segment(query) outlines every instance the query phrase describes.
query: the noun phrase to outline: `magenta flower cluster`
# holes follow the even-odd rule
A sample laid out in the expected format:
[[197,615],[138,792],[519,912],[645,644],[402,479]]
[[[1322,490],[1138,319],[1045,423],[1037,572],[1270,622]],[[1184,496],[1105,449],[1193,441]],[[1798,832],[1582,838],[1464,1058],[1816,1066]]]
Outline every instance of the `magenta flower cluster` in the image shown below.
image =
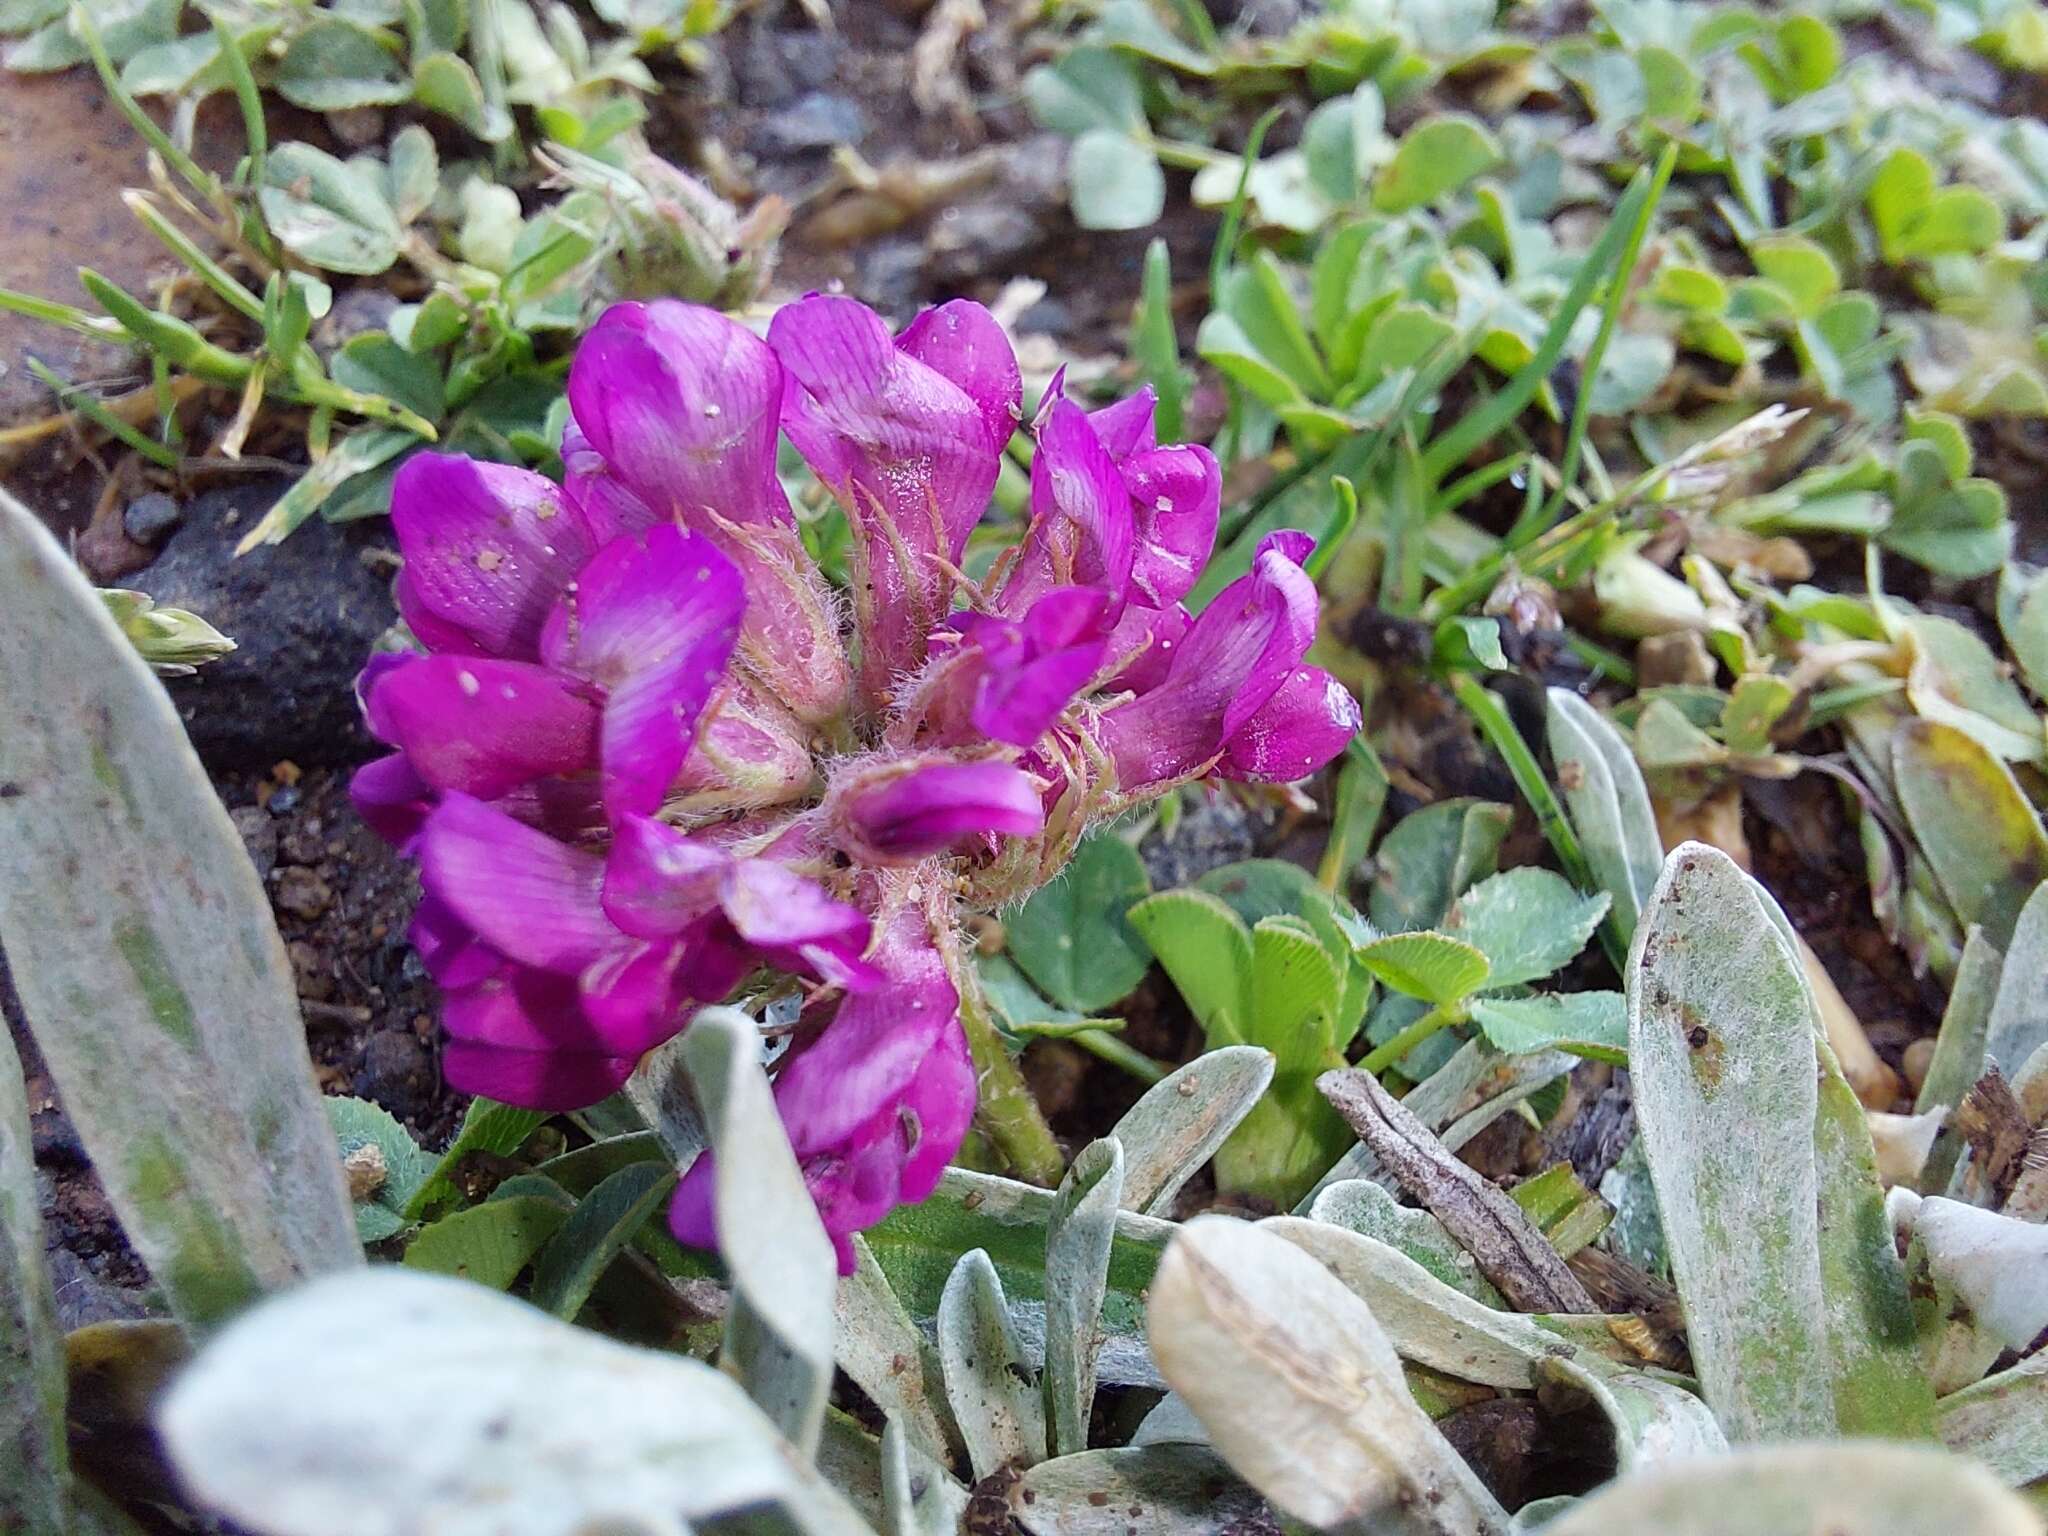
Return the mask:
[[[977,1083],[960,1017],[962,913],[1020,897],[1057,872],[1090,822],[1194,777],[1292,781],[1327,763],[1359,726],[1356,701],[1328,675],[1304,664],[1318,613],[1302,536],[1283,532],[1197,617],[1183,608],[1217,533],[1220,473],[1206,448],[1156,443],[1149,393],[1089,414],[1054,392],[1036,419],[1027,536],[979,583],[959,568],[1020,418],[1020,372],[1000,327],[982,307],[959,301],[925,312],[899,335],[855,301],[815,295],[781,309],[763,340],[718,312],[667,301],[613,307],[582,343],[569,376],[564,485],[513,467],[430,453],[408,460],[393,490],[401,612],[424,652],[374,657],[359,685],[369,729],[394,752],[359,770],[353,798],[379,832],[419,858],[424,894],[409,937],[445,994],[446,1074],[460,1089],[539,1109],[576,1109],[617,1089],[644,1054],[766,970],[806,983],[794,1038],[776,1066],[775,1097],[822,1218],[850,1268],[850,1235],[928,1193],[969,1128]],[[851,594],[834,594],[806,550],[775,468],[783,433],[847,513]],[[682,1241],[713,1245],[707,1159],[679,1185],[670,1219]]]

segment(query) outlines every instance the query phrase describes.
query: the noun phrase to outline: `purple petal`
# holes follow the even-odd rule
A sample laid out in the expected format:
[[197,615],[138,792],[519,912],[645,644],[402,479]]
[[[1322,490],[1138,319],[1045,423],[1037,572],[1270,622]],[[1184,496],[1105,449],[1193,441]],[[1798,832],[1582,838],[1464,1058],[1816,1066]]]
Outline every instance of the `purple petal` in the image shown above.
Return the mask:
[[577,426],[624,489],[655,513],[694,526],[707,510],[733,523],[791,522],[790,510],[774,470],[777,421],[783,390],[782,369],[773,351],[753,333],[716,310],[669,300],[613,305],[598,321],[578,347],[566,386]]
[[1313,545],[1303,534],[1273,534],[1262,540],[1251,571],[1225,588],[1191,625],[1164,679],[1143,696],[1104,715],[1099,737],[1116,762],[1119,786],[1127,791],[1181,777],[1215,757],[1289,677],[1314,639],[1318,600],[1314,585],[1298,563]]
[[584,514],[599,548],[617,537],[637,535],[667,520],[625,486],[573,420],[565,426],[560,451],[564,466],[564,495]]
[[510,962],[479,939],[475,932],[450,909],[432,895],[423,895],[415,908],[406,935],[428,975],[442,988],[452,991],[473,987],[510,969]]
[[1161,609],[1128,606],[1108,642],[1107,655],[1111,662],[1121,664],[1105,686],[1109,692],[1127,691],[1139,696],[1149,692],[1165,680],[1194,620],[1184,607],[1177,603]]
[[1363,724],[1359,702],[1341,682],[1320,668],[1301,666],[1225,744],[1223,759],[1215,770],[1219,777],[1250,781],[1289,782],[1306,777],[1342,752]]
[[462,1093],[488,1098],[519,1107],[551,1113],[565,1113],[589,1107],[611,1096],[624,1085],[637,1065],[637,1058],[608,1058],[583,1053],[535,1052],[451,1040],[443,1047],[442,1072],[449,1085]]
[[1147,384],[1127,398],[1088,413],[1089,424],[1110,454],[1120,462],[1135,454],[1152,450],[1156,445],[1155,426],[1156,391]]
[[1137,520],[1136,551],[1131,577],[1132,600],[1154,608],[1166,608],[1178,602],[1196,583],[1213,547],[1220,511],[1221,471],[1212,453],[1205,447],[1186,445],[1151,450],[1123,459],[1121,467]]
[[840,797],[838,813],[856,848],[880,862],[913,860],[949,850],[973,838],[992,835],[1034,836],[1044,829],[1040,791],[1029,776],[1010,764],[990,761],[969,762],[930,761],[905,771],[893,768],[851,785]]
[[539,777],[577,773],[595,765],[600,711],[566,680],[539,666],[478,656],[448,655],[410,658],[404,664],[380,670],[365,689],[364,706],[369,728],[378,738],[400,749],[420,778],[435,787],[493,800]]
[[531,660],[549,608],[596,547],[585,519],[552,482],[528,470],[446,454],[421,453],[409,457],[399,470],[392,489],[392,522],[406,565],[397,593],[403,615],[419,638],[438,649],[456,649]]
[[956,1017],[950,1020],[919,1070],[902,1107],[915,1121],[915,1140],[903,1167],[896,1197],[899,1203],[916,1203],[930,1195],[948,1163],[957,1152],[972,1121],[977,1097],[977,1078],[965,1035]]
[[450,794],[429,818],[421,837],[421,877],[424,888],[493,948],[521,964],[559,972],[578,971],[624,941],[601,907],[603,864],[596,856],[558,842],[491,807],[464,795]]
[[986,659],[972,709],[972,723],[984,736],[1020,746],[1030,746],[1057,721],[1079,691],[1095,677],[1108,651],[1108,638],[1101,629],[1109,604],[1109,593],[1096,587],[1061,587],[1043,594],[1020,624],[980,615],[962,629],[982,648]]
[[[850,299],[814,295],[783,308],[771,323],[768,338],[788,373],[781,423],[794,445],[846,509],[852,525],[856,618],[863,637],[864,683],[871,697],[885,697],[895,674],[912,669],[924,659],[926,636],[946,612],[951,576],[931,556],[957,562],[993,488],[1007,427],[998,438],[993,422],[1015,405],[1014,394],[1002,399],[1003,358],[982,324],[954,307],[913,329],[917,353],[897,348],[879,316]],[[966,388],[936,370],[929,359],[955,366]]]
[[449,1038],[441,1057],[444,1076],[457,1089],[526,1108],[562,1112],[586,1107],[614,1093],[630,1075],[639,1055],[608,1055],[594,1038],[579,1007],[575,985],[570,978],[523,971],[449,994],[442,1019]]
[[1039,438],[1031,476],[1032,523],[1016,565],[1003,591],[1001,607],[1015,613],[1052,587],[1073,584],[1096,586],[1109,593],[1113,610],[1120,610],[1130,583],[1135,537],[1131,498],[1121,473],[1078,406],[1063,400],[1053,405]]
[[620,817],[604,868],[602,901],[606,913],[624,932],[646,939],[670,938],[680,933],[717,906],[724,878],[733,861],[729,854],[648,817],[630,814]]
[[[580,1007],[594,1035],[610,1054],[636,1057],[675,1035],[688,1020],[695,976],[686,941],[662,941],[613,950],[585,969],[578,978]],[[740,973],[721,970],[721,997]]]
[[937,950],[932,946],[921,914],[912,911],[897,916],[873,958],[886,979],[874,990],[848,996],[824,1031],[788,1059],[777,1075],[775,1097],[795,1150],[801,1159],[840,1147],[878,1114],[892,1113],[912,1085],[916,1073],[943,1032],[956,1025],[958,1000]]
[[736,569],[707,540],[664,525],[650,530],[640,539],[620,539],[607,546],[580,572],[576,586],[551,615],[542,637],[542,653],[550,665],[591,679],[607,689],[600,733],[606,804],[613,815],[656,811],[689,751],[699,714],[721,682],[735,643],[745,598]]
[[981,417],[989,445],[999,453],[1016,430],[1021,404],[1021,373],[1006,333],[987,309],[969,300],[955,300],[920,312],[896,341],[899,349],[953,383],[973,401]]
[[[669,1210],[669,1227],[674,1238],[684,1246],[715,1252],[717,1245],[714,1205],[715,1185],[715,1164],[711,1153],[707,1151],[700,1154],[685,1171],[673,1195]],[[842,1262],[841,1274],[850,1273],[850,1269]]]
[[869,989],[883,981],[882,973],[862,959],[872,932],[866,914],[829,896],[821,887],[770,861],[758,857],[733,861],[723,889],[723,912],[740,938],[786,970],[808,971],[824,981],[858,989]]
[[402,853],[409,852],[434,802],[434,792],[402,752],[363,764],[350,778],[348,794],[357,814],[378,836]]

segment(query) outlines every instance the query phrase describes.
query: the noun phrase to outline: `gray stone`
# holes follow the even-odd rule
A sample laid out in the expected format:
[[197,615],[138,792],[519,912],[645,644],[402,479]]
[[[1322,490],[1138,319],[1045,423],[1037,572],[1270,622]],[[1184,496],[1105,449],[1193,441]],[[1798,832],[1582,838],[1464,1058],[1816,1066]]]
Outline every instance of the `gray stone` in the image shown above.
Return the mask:
[[778,29],[759,27],[752,30],[744,45],[733,52],[738,98],[743,106],[770,109],[786,106],[806,91],[820,90],[831,83],[838,71],[844,46],[838,35],[809,28]]
[[756,152],[769,158],[825,152],[837,145],[858,142],[866,133],[866,116],[858,104],[848,98],[812,90],[788,106],[766,116],[755,128],[751,140]]
[[279,850],[279,833],[270,813],[260,806],[243,806],[230,811],[230,818],[243,840],[246,852],[260,879],[267,881],[277,862]]
[[432,1105],[436,1076],[428,1050],[410,1030],[385,1028],[368,1036],[354,1084],[356,1092],[402,1119],[417,1118]]
[[1138,851],[1156,890],[1167,890],[1190,884],[1211,870],[1256,856],[1261,845],[1260,829],[1235,801],[1221,797],[1183,811],[1170,833],[1154,829],[1140,842]]
[[881,239],[863,247],[857,255],[853,286],[859,299],[892,318],[907,320],[919,305],[927,260],[921,242],[901,236]]
[[128,537],[135,542],[146,547],[155,547],[172,534],[184,521],[184,510],[172,497],[161,492],[150,492],[131,501],[123,511],[123,528]]
[[352,684],[374,640],[395,620],[388,565],[375,568],[361,557],[389,537],[382,524],[307,522],[284,542],[235,559],[234,545],[291,482],[268,477],[201,496],[188,507],[186,523],[132,584],[161,603],[192,609],[236,641],[238,649],[187,678],[169,680],[167,687],[202,758],[216,774],[267,767],[287,758],[305,766],[360,760],[372,748],[359,723]]

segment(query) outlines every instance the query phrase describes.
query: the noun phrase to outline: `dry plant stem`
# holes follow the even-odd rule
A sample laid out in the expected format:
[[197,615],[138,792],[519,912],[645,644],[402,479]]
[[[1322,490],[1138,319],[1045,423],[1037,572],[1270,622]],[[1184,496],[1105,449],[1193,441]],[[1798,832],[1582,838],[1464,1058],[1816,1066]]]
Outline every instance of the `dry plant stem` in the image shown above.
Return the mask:
[[1427,1127],[1388,1093],[1369,1072],[1354,1069],[1324,1073],[1317,1088],[1409,1193],[1431,1211],[1470,1253],[1489,1281],[1520,1311],[1588,1314],[1598,1310],[1587,1290],[1529,1218],[1505,1193],[1457,1159]]

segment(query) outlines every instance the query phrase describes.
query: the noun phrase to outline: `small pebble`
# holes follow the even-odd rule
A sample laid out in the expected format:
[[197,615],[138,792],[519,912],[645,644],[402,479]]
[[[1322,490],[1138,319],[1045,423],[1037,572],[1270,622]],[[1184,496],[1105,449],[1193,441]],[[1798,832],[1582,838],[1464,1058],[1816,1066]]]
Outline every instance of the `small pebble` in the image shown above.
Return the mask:
[[300,998],[311,1001],[329,1001],[334,993],[334,981],[329,973],[319,950],[305,940],[294,940],[287,945],[287,952],[294,974],[296,993]]
[[184,511],[172,497],[161,492],[151,492],[138,497],[126,506],[123,513],[123,528],[128,537],[136,543],[150,547],[158,545],[181,525],[184,519]]
[[431,1054],[409,1029],[380,1030],[367,1038],[355,1082],[355,1091],[403,1119],[416,1118],[430,1106],[435,1083]]
[[279,839],[277,829],[262,807],[246,806],[230,811],[230,818],[243,841],[245,850],[260,879],[268,879],[277,862]]
[[282,861],[293,864],[309,865],[319,863],[325,854],[319,820],[314,820],[303,826],[296,826],[285,832],[280,840],[279,849]]
[[302,798],[302,791],[295,785],[286,785],[277,789],[269,798],[266,807],[272,816],[284,815],[297,808]]
[[277,875],[275,902],[278,907],[291,915],[310,921],[319,917],[332,903],[333,893],[327,882],[311,869],[300,866],[288,866]]

